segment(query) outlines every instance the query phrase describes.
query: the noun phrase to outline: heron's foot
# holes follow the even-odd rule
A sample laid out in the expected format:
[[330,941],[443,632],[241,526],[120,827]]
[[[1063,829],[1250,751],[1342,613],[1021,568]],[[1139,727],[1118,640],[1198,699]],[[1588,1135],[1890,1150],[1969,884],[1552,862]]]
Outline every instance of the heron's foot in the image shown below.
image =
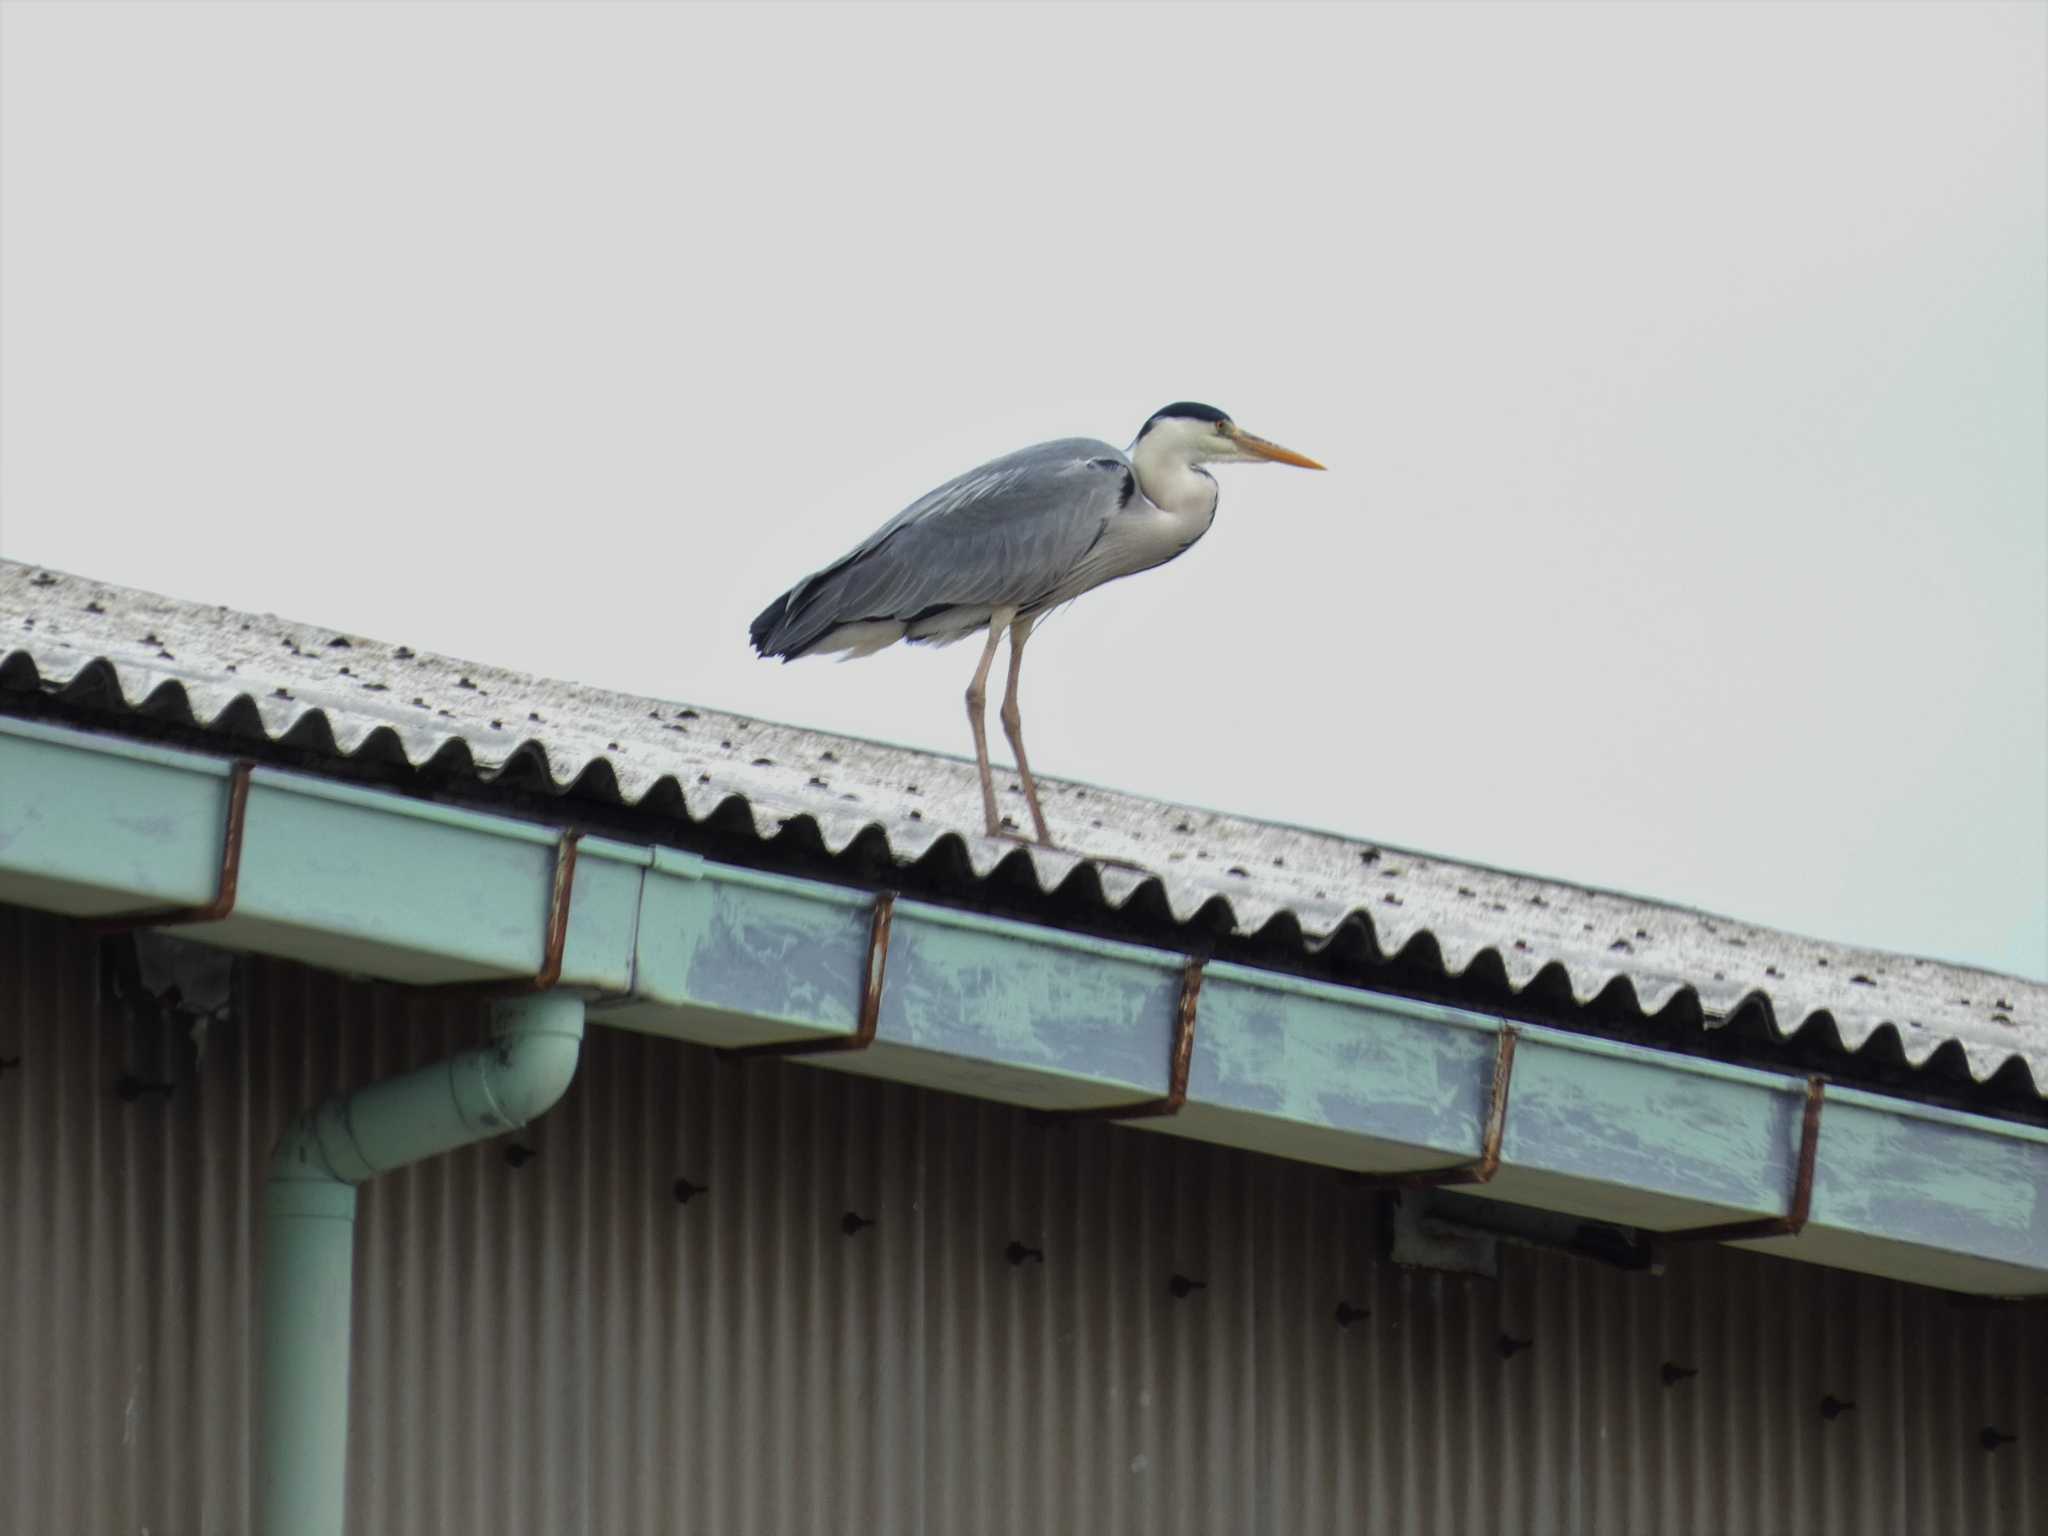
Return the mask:
[[1069,850],[1093,865],[1115,868],[1147,876],[1154,876],[1157,872],[1151,867],[1132,860],[1110,855],[1090,854],[1080,850]]
[[1013,827],[1006,826],[988,835],[994,838],[1027,847],[1063,853],[1092,865],[1123,870],[1148,877],[1157,873],[1152,867],[1129,859],[1111,855],[1093,853],[1081,848],[1061,845],[1048,838],[1034,838]]
[[1015,843],[1029,847],[1040,847],[1050,851],[1073,851],[1060,848],[1047,833],[1042,831],[1035,836],[1026,833],[1006,822],[989,830],[987,834],[991,838]]

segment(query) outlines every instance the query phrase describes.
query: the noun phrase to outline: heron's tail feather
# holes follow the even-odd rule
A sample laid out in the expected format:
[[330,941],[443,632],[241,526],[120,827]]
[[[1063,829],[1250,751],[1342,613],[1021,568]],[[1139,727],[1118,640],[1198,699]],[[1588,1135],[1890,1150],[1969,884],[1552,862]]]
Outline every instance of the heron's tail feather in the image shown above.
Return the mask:
[[818,650],[820,641],[843,620],[828,600],[835,589],[834,583],[860,558],[863,551],[856,551],[835,564],[803,579],[771,603],[752,623],[749,636],[758,654],[793,660]]
[[798,589],[792,589],[778,597],[752,621],[749,631],[750,643],[761,656],[781,655],[788,659],[795,659],[776,642],[787,637],[777,633],[784,629],[791,598]]

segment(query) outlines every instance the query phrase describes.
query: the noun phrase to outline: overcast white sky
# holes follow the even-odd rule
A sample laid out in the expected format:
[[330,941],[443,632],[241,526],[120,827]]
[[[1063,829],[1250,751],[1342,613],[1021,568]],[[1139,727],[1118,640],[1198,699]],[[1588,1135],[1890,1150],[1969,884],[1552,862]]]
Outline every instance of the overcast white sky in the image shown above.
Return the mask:
[[565,677],[961,754],[971,647],[775,667],[746,649],[746,622],[771,597],[940,479],[1027,441],[1079,432],[1124,443],[1159,404],[1205,399],[1331,469],[1227,468],[1218,525],[1185,559],[1081,600],[1034,640],[1023,702],[1040,771],[1651,895],[1822,935],[2048,976],[2048,9],[2040,5],[863,6],[6,4],[0,21],[0,555]]

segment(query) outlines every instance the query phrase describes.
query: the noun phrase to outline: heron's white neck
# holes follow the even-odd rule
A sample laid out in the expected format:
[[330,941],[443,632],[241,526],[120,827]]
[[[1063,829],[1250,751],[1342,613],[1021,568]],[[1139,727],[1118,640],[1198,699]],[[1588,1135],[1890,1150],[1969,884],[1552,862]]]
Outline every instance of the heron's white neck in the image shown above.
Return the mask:
[[1204,531],[1215,514],[1220,493],[1216,480],[1198,467],[1209,434],[1177,431],[1180,423],[1166,422],[1146,433],[1129,454],[1140,492],[1153,504],[1177,519],[1199,523]]

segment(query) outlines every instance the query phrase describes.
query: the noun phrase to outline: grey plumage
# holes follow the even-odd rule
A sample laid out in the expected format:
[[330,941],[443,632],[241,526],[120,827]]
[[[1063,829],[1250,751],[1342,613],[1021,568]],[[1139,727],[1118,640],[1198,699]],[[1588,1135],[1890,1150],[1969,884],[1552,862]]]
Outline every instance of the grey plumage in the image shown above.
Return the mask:
[[1123,452],[1098,439],[1070,438],[1039,444],[998,458],[941,485],[904,509],[842,559],[796,584],[756,618],[749,635],[762,655],[794,659],[821,649],[870,650],[897,638],[945,643],[985,628],[991,610],[1008,607],[1032,614],[1109,578],[1088,579],[1090,562],[1114,516],[1130,503],[1136,485]]

